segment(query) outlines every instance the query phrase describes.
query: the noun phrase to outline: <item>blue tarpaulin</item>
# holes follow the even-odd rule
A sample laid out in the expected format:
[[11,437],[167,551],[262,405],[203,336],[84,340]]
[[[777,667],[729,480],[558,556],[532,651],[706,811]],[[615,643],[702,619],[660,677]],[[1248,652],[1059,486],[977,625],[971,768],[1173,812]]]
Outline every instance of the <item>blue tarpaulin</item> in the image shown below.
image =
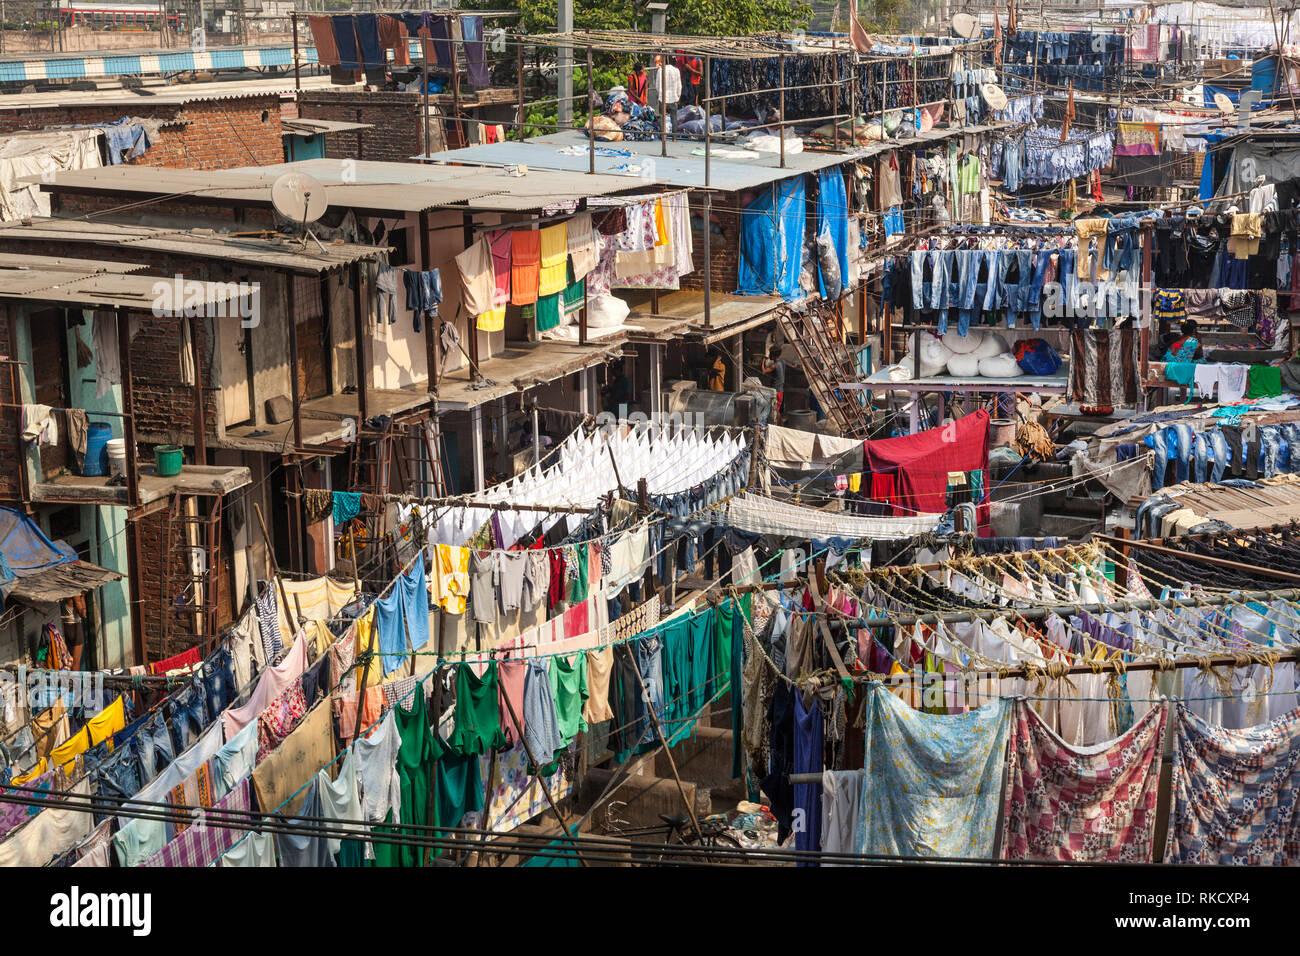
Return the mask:
[[62,541],[50,541],[30,517],[12,509],[0,507],[0,597],[7,596],[8,590],[15,580],[31,576],[61,564],[76,562],[78,557],[74,549]]
[[[1216,153],[1211,149],[1207,149],[1202,168],[1202,173],[1199,190],[1199,199],[1206,200],[1212,198],[1215,194],[1218,183],[1215,171],[1216,161]],[[1211,132],[1204,135],[1208,147],[1212,147],[1216,144],[1229,137],[1236,134],[1236,130],[1228,132]],[[1220,177],[1226,169],[1226,163],[1219,171]]]
[[776,182],[744,210],[742,217],[738,295],[769,295],[775,293],[790,301],[803,298],[799,281],[802,262],[802,249],[806,223],[804,180],[801,175]]
[[[848,206],[843,174],[837,166],[821,171],[818,175],[818,236],[824,227],[828,224],[839,265],[838,289],[841,294],[848,285]],[[827,286],[820,265],[818,271],[819,290],[822,296],[827,297]],[[832,298],[839,298],[832,289]]]

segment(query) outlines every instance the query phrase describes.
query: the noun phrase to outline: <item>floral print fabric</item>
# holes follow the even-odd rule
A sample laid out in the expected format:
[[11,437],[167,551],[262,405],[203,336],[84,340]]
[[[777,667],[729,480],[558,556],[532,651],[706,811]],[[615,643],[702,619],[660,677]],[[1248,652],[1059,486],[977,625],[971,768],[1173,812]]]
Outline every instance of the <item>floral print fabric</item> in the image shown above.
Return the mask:
[[263,758],[277,747],[301,721],[308,709],[301,678],[296,680],[259,714],[257,723],[258,745],[256,760],[260,763]]
[[1004,811],[1003,859],[1068,860],[1151,863],[1160,771],[1160,749],[1166,721],[1166,707],[1154,706],[1139,722],[1114,741],[1083,748],[1068,745],[1023,699],[1014,703],[1008,748]]
[[882,683],[871,683],[867,703],[864,778],[857,852],[878,855],[992,858],[994,850],[1011,702],[1005,698],[958,716],[921,714],[890,693]]

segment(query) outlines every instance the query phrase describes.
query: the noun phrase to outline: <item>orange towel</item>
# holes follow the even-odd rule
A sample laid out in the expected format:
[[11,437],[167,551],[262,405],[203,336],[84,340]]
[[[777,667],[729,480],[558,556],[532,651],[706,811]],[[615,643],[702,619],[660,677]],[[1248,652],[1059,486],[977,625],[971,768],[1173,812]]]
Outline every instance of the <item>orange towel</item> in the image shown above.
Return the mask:
[[336,66],[340,64],[340,59],[330,17],[325,15],[308,15],[307,20],[317,54],[318,63],[324,66]]
[[538,231],[528,229],[511,231],[511,272],[512,294],[511,302],[516,305],[529,305],[537,302],[540,273],[540,237]]

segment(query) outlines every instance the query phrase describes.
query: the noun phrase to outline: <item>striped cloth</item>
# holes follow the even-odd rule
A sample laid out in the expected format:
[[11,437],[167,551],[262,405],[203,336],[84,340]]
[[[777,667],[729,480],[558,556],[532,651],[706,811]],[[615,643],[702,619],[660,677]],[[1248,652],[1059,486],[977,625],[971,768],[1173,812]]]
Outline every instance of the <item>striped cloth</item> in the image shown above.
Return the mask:
[[265,582],[262,592],[256,602],[257,617],[265,655],[267,663],[278,661],[284,649],[277,602],[273,582]]
[[[206,823],[201,819],[196,821],[141,865],[153,867],[207,867],[233,846],[246,830]],[[249,776],[245,777],[224,797],[213,806],[212,810],[249,811],[253,809]]]
[[1131,328],[1116,330],[1073,330],[1070,370],[1070,398],[1086,408],[1113,408],[1134,405],[1137,399],[1138,381],[1135,330]]

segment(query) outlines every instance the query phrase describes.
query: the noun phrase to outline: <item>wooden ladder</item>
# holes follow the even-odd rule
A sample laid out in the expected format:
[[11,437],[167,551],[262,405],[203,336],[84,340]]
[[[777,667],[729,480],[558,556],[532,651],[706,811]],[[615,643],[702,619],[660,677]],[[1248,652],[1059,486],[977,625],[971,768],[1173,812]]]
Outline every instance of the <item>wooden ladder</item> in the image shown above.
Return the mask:
[[860,401],[857,392],[837,389],[840,384],[858,381],[859,376],[852,353],[838,337],[831,334],[826,320],[834,308],[830,305],[823,304],[809,307],[804,313],[786,307],[778,310],[778,321],[788,341],[794,346],[811,389],[828,416],[836,423],[845,437],[868,438],[871,423],[869,414]]
[[[163,653],[169,657],[190,646],[200,645],[215,638],[218,632],[218,575],[221,539],[222,496],[212,496],[206,506],[204,497],[185,495],[178,491],[173,494],[167,518],[160,607]],[[194,501],[193,515],[187,503],[188,499]]]

